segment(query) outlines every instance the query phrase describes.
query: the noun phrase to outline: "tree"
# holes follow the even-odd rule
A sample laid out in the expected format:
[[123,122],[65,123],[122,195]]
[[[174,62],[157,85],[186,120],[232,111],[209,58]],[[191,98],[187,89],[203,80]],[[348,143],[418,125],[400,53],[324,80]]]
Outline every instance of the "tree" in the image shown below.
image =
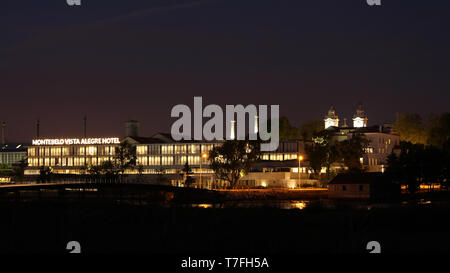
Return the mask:
[[[315,151],[307,150],[308,157],[310,161],[312,160],[313,162],[309,162],[313,165],[318,169],[322,167],[326,167],[327,177],[329,178],[330,174],[330,170],[331,166],[339,157],[336,149],[336,144],[332,140],[332,135],[329,131],[323,130],[313,136],[314,146]],[[310,159],[309,156],[313,156]],[[314,153],[315,154],[309,154]]]
[[[280,117],[279,120],[279,136],[281,140],[295,139],[299,139],[300,137],[300,133],[298,128],[292,126],[290,123],[289,119],[286,117]],[[268,120],[268,127],[270,131],[271,127],[270,129],[270,123]]]
[[186,187],[190,187],[195,181],[191,176],[191,174],[193,174],[192,170],[188,163],[189,162],[186,162],[182,170],[182,175],[184,179],[184,183]]
[[24,174],[25,170],[28,166],[28,163],[26,158],[25,158],[21,160],[16,164],[15,163],[13,167],[14,175],[15,177],[20,180],[24,178]]
[[327,148],[318,144],[313,144],[315,145],[309,145],[305,146],[305,148],[310,165],[310,166],[316,174],[320,174],[322,167],[325,166],[327,157]]
[[439,148],[443,148],[446,142],[448,142],[450,138],[450,113],[445,113],[440,116],[431,118],[430,119],[430,128],[428,138],[428,144],[435,146]]
[[[323,130],[323,122],[318,119],[314,119],[304,122],[299,128],[292,126],[288,118],[286,117],[281,117],[279,120],[279,127],[280,139],[282,140],[297,139],[301,139],[311,141],[314,135],[319,132]],[[268,127],[270,131],[270,124],[268,121]]]
[[360,172],[363,170],[363,166],[360,160],[364,153],[364,148],[368,147],[369,141],[363,135],[358,133],[354,133],[351,138],[337,143],[336,148],[339,157],[347,168],[348,168],[349,172]]
[[137,182],[142,182],[144,180],[143,177],[144,167],[140,162],[137,166],[138,175],[137,176]]
[[448,181],[449,158],[448,151],[432,146],[426,146],[422,144],[413,144],[409,142],[401,142],[401,151],[399,156],[392,154],[388,157],[386,173],[388,175],[394,180],[404,185],[407,185],[410,193],[415,193],[420,184],[425,184],[438,183],[443,184]]
[[422,117],[418,114],[400,114],[397,119],[395,124],[394,129],[399,133],[401,141],[410,142],[414,144],[427,144],[427,133],[426,126],[422,122]]
[[228,140],[223,143],[223,145],[214,147],[209,154],[210,167],[215,173],[218,178],[229,182],[229,188],[235,188],[240,178],[250,170],[252,164],[259,158],[260,152],[260,144],[258,141],[240,140]]
[[323,121],[316,118],[305,122],[300,126],[299,133],[302,139],[307,141],[311,141],[315,135],[323,130]]
[[159,184],[162,184],[168,181],[167,177],[166,177],[163,175],[167,172],[166,171],[162,166],[161,168],[157,169],[157,177],[156,179]]
[[50,167],[41,166],[39,172],[40,172],[37,180],[42,183],[51,181],[52,175],[53,175],[52,170]]
[[14,172],[9,165],[5,164],[0,164],[0,176],[10,177],[14,175]]
[[109,160],[105,161],[104,161],[99,165],[90,165],[87,169],[87,173],[93,177],[103,179],[109,181],[116,181],[119,175],[120,171],[120,170],[117,165],[113,162]]
[[136,166],[136,158],[137,160],[136,151],[136,146],[132,145],[127,141],[123,141],[117,148],[116,146],[115,154],[115,158],[116,164],[117,164],[121,174],[123,175],[126,169],[132,168]]

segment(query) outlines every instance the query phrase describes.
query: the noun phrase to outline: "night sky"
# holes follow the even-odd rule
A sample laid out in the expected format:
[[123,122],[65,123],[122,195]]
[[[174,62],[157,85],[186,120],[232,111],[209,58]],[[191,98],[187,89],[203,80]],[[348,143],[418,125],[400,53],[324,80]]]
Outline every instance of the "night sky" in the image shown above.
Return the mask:
[[369,125],[394,121],[396,113],[416,112],[424,115],[449,111],[450,31],[450,1],[420,1],[382,0],[382,7],[369,7],[364,0],[312,0],[306,1],[260,0],[150,1],[83,0],[81,7],[69,7],[64,0],[38,1],[2,0],[0,11],[0,118],[7,122],[7,140],[30,142],[35,135],[35,120],[41,119],[41,137],[77,137],[82,135],[82,117],[88,115],[88,136],[122,136],[125,119],[138,119],[141,123],[141,135],[148,136],[159,131],[168,132],[173,121],[170,117],[171,108],[177,104],[193,105],[193,96],[203,96],[203,104],[279,104],[281,113],[297,125],[312,118],[322,118],[330,106],[334,106],[340,118],[350,118],[361,101],[369,119]]

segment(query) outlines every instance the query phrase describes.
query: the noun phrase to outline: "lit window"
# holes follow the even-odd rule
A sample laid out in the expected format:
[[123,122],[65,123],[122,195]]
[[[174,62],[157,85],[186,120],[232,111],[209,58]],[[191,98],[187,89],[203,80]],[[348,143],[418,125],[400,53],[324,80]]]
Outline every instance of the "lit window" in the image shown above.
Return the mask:
[[93,146],[89,146],[88,148],[87,146],[87,154],[93,156],[91,155],[96,155],[97,153],[97,147]]

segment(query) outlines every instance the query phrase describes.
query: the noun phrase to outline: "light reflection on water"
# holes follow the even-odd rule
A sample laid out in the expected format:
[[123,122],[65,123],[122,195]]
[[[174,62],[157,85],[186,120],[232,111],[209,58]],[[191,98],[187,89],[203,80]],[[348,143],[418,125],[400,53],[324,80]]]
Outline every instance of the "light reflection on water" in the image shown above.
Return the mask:
[[302,200],[294,200],[292,201],[230,201],[222,203],[212,203],[190,204],[185,204],[184,207],[205,208],[269,208],[288,209],[292,209],[303,210],[308,206],[310,201]]
[[181,205],[182,207],[201,208],[212,208],[216,209],[221,208],[268,208],[302,210],[309,208],[331,209],[342,208],[361,210],[383,209],[392,208],[423,207],[427,207],[433,204],[436,205],[441,205],[450,206],[450,202],[431,202],[430,200],[420,199],[419,200],[415,200],[391,202],[379,202],[359,201],[351,200],[353,201],[316,200],[265,200],[243,201],[229,201],[221,203],[211,203],[185,204]]

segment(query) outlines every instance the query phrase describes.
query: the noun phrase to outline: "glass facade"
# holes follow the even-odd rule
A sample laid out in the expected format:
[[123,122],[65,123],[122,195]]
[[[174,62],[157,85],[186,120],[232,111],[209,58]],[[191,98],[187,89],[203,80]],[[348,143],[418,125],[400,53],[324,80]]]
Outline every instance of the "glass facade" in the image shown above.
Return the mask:
[[[202,153],[209,153],[214,146],[221,145],[219,144],[137,144],[136,149],[138,158],[138,162],[144,166],[174,167],[181,168],[187,161],[190,166],[199,166]],[[206,168],[209,160],[203,158],[201,164]]]
[[111,160],[115,153],[115,146],[113,145],[100,146],[90,145],[70,145],[66,146],[39,147],[33,146],[27,148],[28,163],[29,167],[79,167],[87,165],[99,165],[104,161]]
[[0,164],[11,165],[19,162],[26,157],[27,153],[25,151],[23,152],[0,152]]
[[[202,154],[208,154],[215,147],[223,144],[219,142],[213,143],[175,143],[155,143],[149,144],[139,143],[135,144],[136,150],[137,165],[142,165],[144,174],[158,173],[162,171],[166,174],[173,173],[179,173],[187,162],[194,173],[213,173],[208,167],[209,163],[208,157],[203,158]],[[29,146],[27,149],[29,168],[35,170],[41,167],[52,167],[53,171],[57,173],[80,173],[83,167],[99,165],[108,160],[114,160],[115,151],[118,146],[117,144],[82,145],[60,145],[38,146]],[[273,161],[296,160],[300,149],[298,141],[285,141],[280,143],[279,147],[276,151],[262,154],[260,159]],[[137,169],[126,171],[129,173],[137,173]]]

